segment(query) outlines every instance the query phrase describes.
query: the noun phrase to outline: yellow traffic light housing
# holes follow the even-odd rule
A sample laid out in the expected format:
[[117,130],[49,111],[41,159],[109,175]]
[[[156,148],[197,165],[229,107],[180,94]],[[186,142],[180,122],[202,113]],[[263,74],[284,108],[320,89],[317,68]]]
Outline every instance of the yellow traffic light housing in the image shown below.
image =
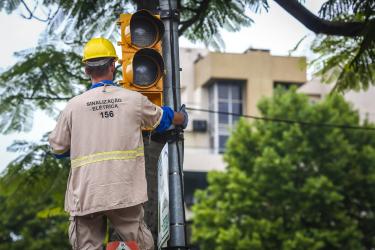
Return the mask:
[[121,30],[121,42],[118,42],[122,49],[122,58],[123,80],[121,83],[123,87],[140,92],[149,98],[154,104],[162,106],[163,86],[164,62],[161,53],[161,40],[164,33],[164,26],[158,15],[153,15],[149,12],[145,10],[141,10],[133,14],[121,14],[118,22]]

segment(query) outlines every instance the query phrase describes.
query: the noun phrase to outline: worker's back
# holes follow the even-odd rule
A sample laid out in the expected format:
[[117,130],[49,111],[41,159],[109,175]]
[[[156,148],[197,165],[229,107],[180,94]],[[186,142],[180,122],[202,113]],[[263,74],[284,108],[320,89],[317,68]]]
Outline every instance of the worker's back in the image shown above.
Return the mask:
[[84,155],[88,155],[99,152],[118,150],[132,150],[142,145],[141,128],[141,107],[142,97],[139,93],[122,88],[113,86],[108,86],[104,87],[98,87],[90,90],[72,99],[67,106],[68,112],[70,111],[71,119],[71,158],[73,159]]
[[94,88],[70,100],[67,106],[60,116],[57,128],[50,134],[50,140],[52,147],[55,138],[59,141],[64,141],[64,137],[70,138],[71,172],[69,178],[65,204],[65,209],[74,215],[82,215],[100,211],[128,207],[147,201],[147,188],[145,176],[143,143],[141,131],[141,127],[151,127],[157,125],[161,117],[161,109],[150,102],[141,94],[111,85]]

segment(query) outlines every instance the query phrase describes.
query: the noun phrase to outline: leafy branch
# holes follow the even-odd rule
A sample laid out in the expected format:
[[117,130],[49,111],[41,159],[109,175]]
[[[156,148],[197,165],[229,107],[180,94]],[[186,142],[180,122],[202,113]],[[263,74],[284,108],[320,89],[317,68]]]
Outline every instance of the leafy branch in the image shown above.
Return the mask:
[[318,34],[334,35],[341,36],[353,37],[358,36],[364,36],[368,33],[366,31],[368,27],[374,25],[375,20],[363,21],[332,21],[326,20],[316,16],[303,6],[299,1],[295,0],[273,0],[276,2],[290,14],[304,25],[309,29],[314,32]]
[[46,47],[38,48],[33,52],[27,55],[19,62],[7,71],[3,72],[0,76],[0,112],[2,115],[0,119],[0,131],[3,133],[9,133],[13,131],[27,131],[31,128],[33,119],[33,110],[39,109],[55,113],[57,101],[66,101],[87,89],[88,82],[86,77],[81,69],[81,60],[80,56],[73,52],[63,51],[57,51],[55,47],[51,46]]
[[38,3],[37,2],[32,11],[31,9],[28,5],[24,0],[20,0],[20,2],[24,7],[28,14],[28,16],[21,14],[22,17],[26,19],[35,19],[42,22],[46,22],[51,21],[56,14],[57,14],[58,10],[53,13],[55,14],[51,14],[52,12],[52,10],[49,10],[49,12],[46,18],[44,19],[39,17],[35,15],[35,11],[36,11],[38,7]]

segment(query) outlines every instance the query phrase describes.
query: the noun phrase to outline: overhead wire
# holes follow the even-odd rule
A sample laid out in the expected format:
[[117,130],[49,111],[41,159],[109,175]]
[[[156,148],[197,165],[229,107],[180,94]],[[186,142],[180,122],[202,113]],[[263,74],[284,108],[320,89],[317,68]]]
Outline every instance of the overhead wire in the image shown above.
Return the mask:
[[235,113],[205,109],[186,107],[187,110],[194,111],[199,111],[209,113],[213,113],[227,115],[235,116],[253,119],[257,120],[261,120],[269,122],[285,123],[290,124],[297,124],[305,126],[316,127],[338,128],[341,129],[362,130],[371,131],[375,131],[375,127],[354,126],[352,125],[342,124],[320,123],[296,120],[282,118],[268,117],[260,116],[246,115]]

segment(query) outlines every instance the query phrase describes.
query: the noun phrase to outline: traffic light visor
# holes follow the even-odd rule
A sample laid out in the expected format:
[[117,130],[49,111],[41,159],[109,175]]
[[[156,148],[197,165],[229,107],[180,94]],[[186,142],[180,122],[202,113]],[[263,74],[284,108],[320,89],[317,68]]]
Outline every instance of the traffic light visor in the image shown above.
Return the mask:
[[123,80],[121,83],[123,87],[140,93],[146,96],[153,103],[159,106],[163,105],[163,79],[165,67],[162,55],[162,40],[165,30],[164,25],[160,18],[160,15],[154,15],[150,12],[146,10],[141,10],[134,13],[125,13],[121,14],[118,23],[120,25],[121,41],[117,44],[121,45],[122,53],[122,69]]
[[132,65],[133,75],[133,84],[137,85],[137,86],[146,88],[150,87],[156,83],[162,76],[164,71],[164,64],[163,60],[161,56],[158,52],[153,49],[142,49],[137,52],[134,56]]
[[152,15],[151,13],[145,10],[141,10],[132,15],[130,22],[130,26],[131,44],[139,48],[145,48],[154,46],[157,42],[161,40],[162,36],[164,33],[164,26],[161,20]]

